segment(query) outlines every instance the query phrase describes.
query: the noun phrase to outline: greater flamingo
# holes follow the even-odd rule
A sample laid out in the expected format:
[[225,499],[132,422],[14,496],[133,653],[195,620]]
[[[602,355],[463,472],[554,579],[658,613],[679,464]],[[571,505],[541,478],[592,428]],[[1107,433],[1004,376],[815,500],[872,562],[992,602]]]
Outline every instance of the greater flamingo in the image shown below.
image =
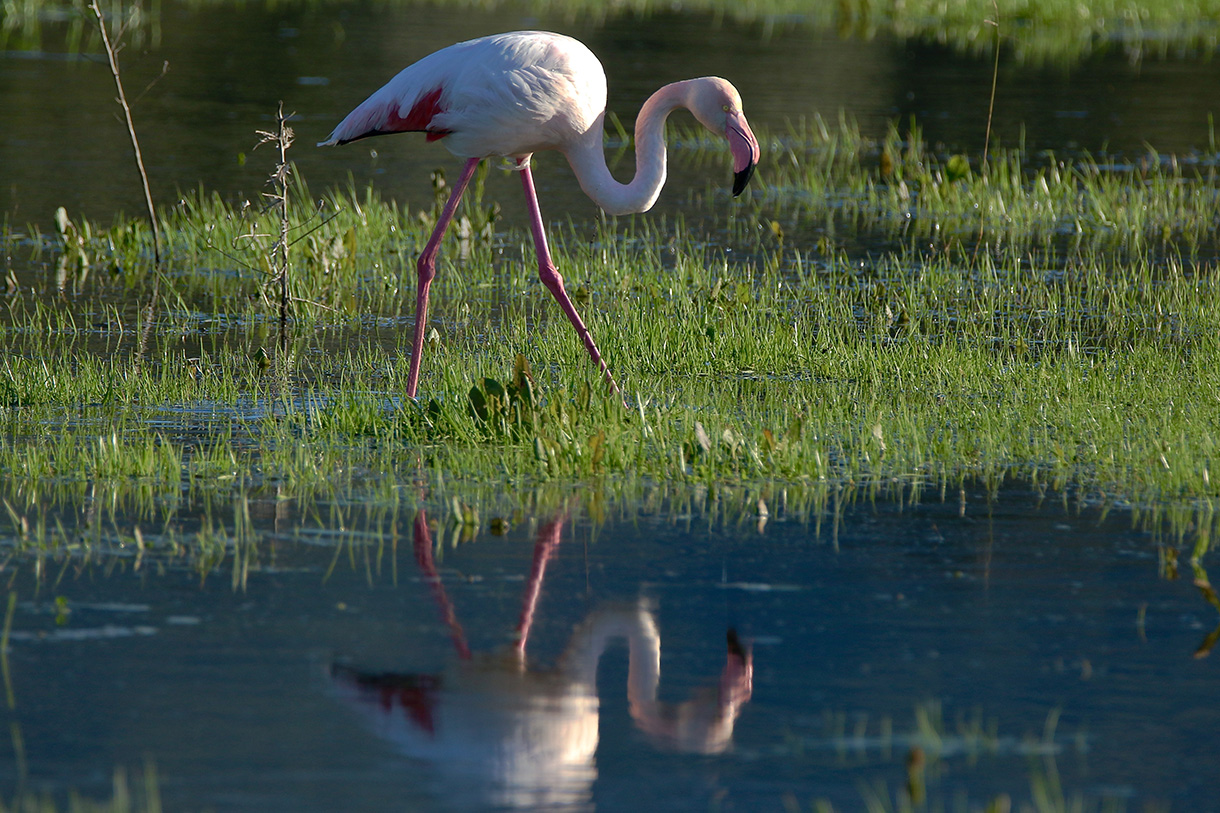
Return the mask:
[[728,629],[724,665],[716,685],[697,688],[682,702],[660,700],[661,635],[649,601],[600,605],[575,627],[555,667],[541,670],[527,662],[526,649],[547,566],[559,548],[565,517],[559,516],[539,527],[533,559],[511,650],[503,652],[472,652],[433,558],[434,547],[425,512],[419,511],[414,520],[414,546],[417,565],[428,583],[453,641],[456,657],[441,673],[369,671],[334,662],[329,674],[337,695],[363,715],[376,732],[408,756],[429,764],[430,770],[421,772],[456,809],[587,810],[595,781],[601,709],[596,682],[600,660],[615,639],[625,639],[628,647],[627,708],[635,727],[659,747],[685,753],[718,754],[730,747],[736,721],[752,697],[753,659],[749,647]]
[[619,390],[590,333],[569,298],[549,252],[530,167],[533,152],[556,149],[566,156],[585,192],[610,215],[648,211],[656,201],[666,176],[665,119],[672,110],[684,106],[710,131],[727,139],[733,158],[735,197],[743,191],[760,156],[759,146],[743,114],[740,95],[728,81],[714,76],[671,83],[656,91],[643,105],[635,125],[636,173],[630,184],[618,184],[607,168],[602,146],[607,89],[603,67],[591,51],[576,39],[552,33],[529,31],[488,36],[448,46],[410,65],[351,112],[319,146],[341,145],[364,137],[401,132],[424,132],[428,141],[441,141],[454,155],[468,159],[417,263],[418,288],[407,396],[416,397],[429,293],[440,243],[479,161],[496,155],[513,160],[521,174],[541,280],[559,304],[614,392]]

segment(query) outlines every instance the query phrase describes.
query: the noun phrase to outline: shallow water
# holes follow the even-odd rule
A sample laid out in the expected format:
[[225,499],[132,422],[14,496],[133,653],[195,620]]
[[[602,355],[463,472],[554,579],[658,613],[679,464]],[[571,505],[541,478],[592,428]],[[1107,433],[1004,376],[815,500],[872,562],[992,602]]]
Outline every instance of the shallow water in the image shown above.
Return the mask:
[[[1212,804],[1211,771],[1218,742],[1214,662],[1197,651],[1220,619],[1186,571],[1175,579],[1158,564],[1158,542],[1120,511],[1075,510],[1014,490],[991,502],[974,492],[915,505],[861,501],[801,522],[779,515],[766,524],[620,507],[618,518],[594,525],[576,504],[563,513],[513,518],[507,533],[458,542],[459,529],[413,516],[328,531],[275,504],[251,506],[257,542],[244,588],[235,588],[227,564],[205,578],[187,568],[119,555],[87,566],[47,562],[37,583],[29,560],[18,557],[9,663],[28,789],[108,795],[112,768],[154,762],[167,809],[283,810],[529,808],[548,798],[556,809],[601,810],[767,809],[828,798],[840,809],[859,809],[865,786],[903,794],[913,753],[921,754],[927,800],[981,806],[1002,793],[1027,802],[1035,784],[1059,780],[1065,797],[1201,810]],[[518,672],[512,651],[532,586],[538,591],[526,642],[529,675]],[[752,688],[725,646],[729,629],[752,654]],[[0,784],[15,788],[18,765],[5,741]],[[659,653],[659,694],[651,696],[646,664]],[[55,600],[61,596],[70,612],[57,625]]]

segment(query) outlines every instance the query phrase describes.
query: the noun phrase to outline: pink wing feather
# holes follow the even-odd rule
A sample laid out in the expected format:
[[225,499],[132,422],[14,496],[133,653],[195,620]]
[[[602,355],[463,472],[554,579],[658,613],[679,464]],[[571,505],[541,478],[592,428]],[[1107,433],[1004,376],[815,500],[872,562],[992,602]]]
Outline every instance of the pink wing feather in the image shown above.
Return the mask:
[[441,101],[443,87],[436,87],[403,104],[404,100],[385,93],[386,87],[373,95],[349,114],[320,146],[342,145],[365,137],[404,132],[426,132],[428,141],[436,141],[450,132],[443,129],[435,129],[430,126],[436,115],[444,111]]
[[410,65],[348,114],[321,146],[341,145],[368,136],[414,131],[425,132],[429,141],[443,140],[452,153],[465,157],[484,157],[494,155],[525,155],[540,149],[557,148],[593,127],[605,105],[605,76],[595,57],[581,43],[563,36],[538,32],[514,32],[459,43],[437,51]]

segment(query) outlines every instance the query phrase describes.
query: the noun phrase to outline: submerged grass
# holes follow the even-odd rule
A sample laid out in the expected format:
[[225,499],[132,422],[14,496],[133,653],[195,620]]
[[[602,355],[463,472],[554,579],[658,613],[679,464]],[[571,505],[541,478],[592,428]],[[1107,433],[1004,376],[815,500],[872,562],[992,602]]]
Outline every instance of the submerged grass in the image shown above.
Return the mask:
[[0,813],[85,813],[159,813],[162,809],[158,777],[151,760],[129,780],[126,769],[116,769],[112,782],[112,794],[109,799],[95,800],[74,792],[69,795],[65,803],[61,804],[49,795],[26,792],[19,793],[11,799],[0,799]]

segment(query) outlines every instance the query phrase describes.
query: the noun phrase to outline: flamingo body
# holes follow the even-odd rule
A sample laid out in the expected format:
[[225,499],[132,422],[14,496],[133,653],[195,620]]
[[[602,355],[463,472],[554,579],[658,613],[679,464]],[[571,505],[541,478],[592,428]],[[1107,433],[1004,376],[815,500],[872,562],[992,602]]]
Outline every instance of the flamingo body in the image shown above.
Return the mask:
[[743,114],[740,96],[728,81],[714,76],[666,84],[646,101],[636,121],[636,173],[628,184],[619,183],[607,169],[602,142],[607,91],[604,70],[594,54],[576,39],[548,32],[522,31],[489,36],[452,45],[411,64],[347,115],[320,146],[340,145],[366,137],[402,132],[424,132],[428,141],[438,141],[467,162],[417,263],[418,289],[408,396],[416,397],[429,290],[442,237],[479,162],[492,156],[513,159],[521,175],[542,281],[559,304],[612,389],[619,391],[589,332],[571,302],[549,253],[530,166],[532,153],[553,149],[565,154],[584,191],[611,215],[648,211],[656,201],[666,177],[665,119],[675,108],[687,108],[702,125],[728,141],[733,158],[735,196],[744,190],[760,157],[759,146]]
[[429,140],[440,140],[449,151],[462,158],[523,157],[542,150],[559,149],[590,132],[606,107],[606,79],[599,60],[580,42],[569,37],[542,32],[513,32],[462,42],[433,53],[407,67],[355,109],[335,129],[323,145],[339,145],[369,136],[412,131],[426,132]]

